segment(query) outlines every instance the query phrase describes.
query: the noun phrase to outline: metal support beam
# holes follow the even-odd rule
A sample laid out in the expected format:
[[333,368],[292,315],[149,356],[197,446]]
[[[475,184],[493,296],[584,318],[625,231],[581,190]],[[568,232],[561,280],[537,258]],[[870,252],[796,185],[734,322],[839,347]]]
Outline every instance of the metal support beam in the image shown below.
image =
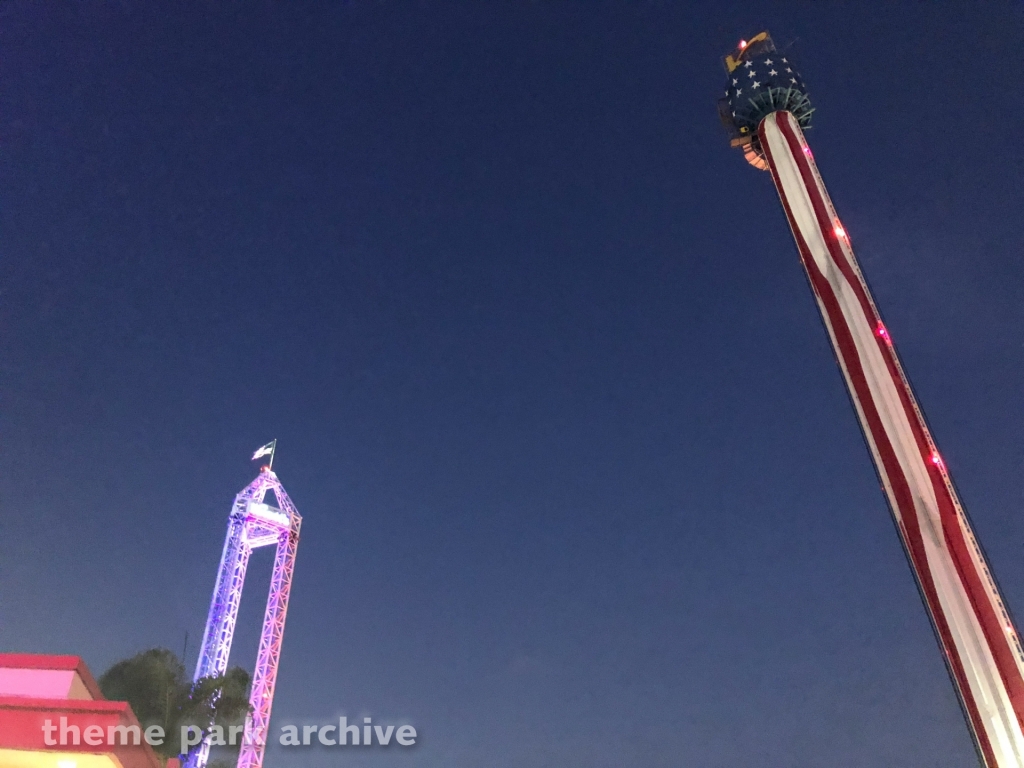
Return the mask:
[[[254,548],[275,544],[276,553],[250,698],[251,712],[246,720],[245,741],[242,746],[238,765],[247,768],[261,768],[280,658],[287,609],[302,519],[274,472],[264,466],[259,476],[236,496],[229,518],[227,534],[195,673],[194,680],[222,674],[226,671],[250,554]],[[209,758],[210,745],[204,741],[186,762],[186,768],[204,768]],[[273,493],[277,508],[264,503],[268,493]]]

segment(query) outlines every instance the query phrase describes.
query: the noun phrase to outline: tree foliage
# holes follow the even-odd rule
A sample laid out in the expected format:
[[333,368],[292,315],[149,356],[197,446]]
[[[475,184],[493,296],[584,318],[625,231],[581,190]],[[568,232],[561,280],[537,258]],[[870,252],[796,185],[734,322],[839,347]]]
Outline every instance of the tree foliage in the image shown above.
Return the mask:
[[99,685],[106,699],[128,702],[144,728],[153,725],[161,725],[166,737],[162,745],[153,748],[166,758],[185,754],[181,744],[181,727],[191,725],[197,726],[206,735],[212,726],[219,725],[227,732],[229,726],[242,724],[250,709],[248,699],[250,675],[238,666],[228,669],[224,675],[207,677],[193,683],[188,677],[183,664],[174,653],[166,649],[154,648],[112,665],[99,679]]

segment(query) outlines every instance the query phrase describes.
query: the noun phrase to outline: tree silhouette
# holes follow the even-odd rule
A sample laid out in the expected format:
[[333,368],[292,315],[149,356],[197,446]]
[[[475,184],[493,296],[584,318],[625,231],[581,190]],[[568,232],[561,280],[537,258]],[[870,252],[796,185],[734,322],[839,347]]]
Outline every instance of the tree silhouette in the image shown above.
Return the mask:
[[[181,726],[195,725],[206,736],[214,725],[220,726],[227,735],[230,725],[241,725],[249,711],[248,695],[250,676],[242,667],[231,667],[224,675],[207,677],[193,683],[188,678],[183,664],[171,650],[154,648],[112,665],[99,679],[99,685],[106,699],[128,702],[144,728],[156,724],[163,728],[165,738],[162,745],[153,745],[154,750],[165,757],[187,756],[181,745]],[[193,745],[189,752],[199,748]]]

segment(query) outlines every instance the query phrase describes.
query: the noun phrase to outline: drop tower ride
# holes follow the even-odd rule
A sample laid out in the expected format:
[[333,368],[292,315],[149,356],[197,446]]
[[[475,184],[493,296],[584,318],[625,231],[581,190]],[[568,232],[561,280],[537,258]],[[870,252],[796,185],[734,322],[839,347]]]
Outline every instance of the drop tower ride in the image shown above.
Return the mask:
[[[254,548],[276,545],[276,552],[250,697],[251,712],[246,718],[244,737],[237,764],[238,768],[261,768],[269,725],[289,597],[302,518],[270,466],[263,466],[258,476],[236,496],[229,516],[228,527],[194,679],[222,674],[226,671],[250,554]],[[205,740],[188,759],[185,768],[205,768],[211,747]],[[272,494],[276,507],[266,503],[268,494]]]
[[900,536],[984,768],[1024,768],[1024,649],[965,513],[856,260],[849,237],[835,211],[802,130],[809,127],[813,110],[801,79],[790,62],[776,50],[767,31],[741,43],[725,60],[728,79],[726,95],[719,103],[720,117],[730,132],[732,145],[741,149],[750,164],[771,173]]

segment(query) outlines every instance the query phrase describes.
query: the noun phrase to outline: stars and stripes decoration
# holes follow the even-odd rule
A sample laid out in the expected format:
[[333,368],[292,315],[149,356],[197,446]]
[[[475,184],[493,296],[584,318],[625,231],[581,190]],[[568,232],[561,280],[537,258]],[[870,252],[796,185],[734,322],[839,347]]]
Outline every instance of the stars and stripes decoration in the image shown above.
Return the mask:
[[841,225],[795,115],[779,109],[767,115],[758,126],[759,143],[785,209],[802,260],[906,552],[985,768],[1021,768],[1024,764],[1024,648],[898,358],[890,334],[883,323],[859,267],[845,228]]
[[812,108],[802,79],[787,57],[774,50],[770,50],[745,60],[729,73],[729,79],[725,95],[732,120],[739,134],[754,134],[763,117],[777,110],[786,110],[793,114],[803,129],[809,127]]

